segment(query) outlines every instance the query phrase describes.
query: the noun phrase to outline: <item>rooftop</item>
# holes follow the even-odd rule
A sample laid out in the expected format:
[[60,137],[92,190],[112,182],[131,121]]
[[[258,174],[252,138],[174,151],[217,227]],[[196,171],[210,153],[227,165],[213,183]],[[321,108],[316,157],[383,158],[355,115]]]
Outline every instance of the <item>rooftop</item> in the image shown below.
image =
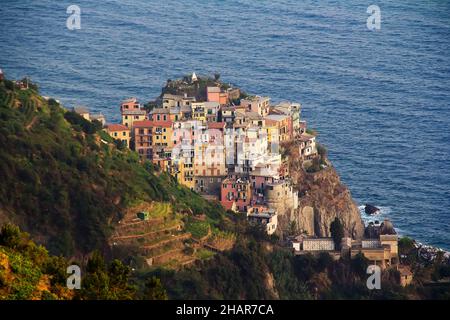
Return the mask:
[[222,92],[221,91],[220,87],[207,87],[207,92],[218,93]]
[[133,123],[133,127],[138,128],[143,128],[152,127],[154,126],[154,122],[150,120],[144,120],[140,121],[134,121]]
[[135,97],[130,97],[132,98],[128,98],[122,101],[122,104],[128,103],[132,103],[130,102],[134,103],[137,102],[137,98]]
[[120,124],[109,124],[106,126],[109,131],[121,131],[130,130],[127,126]]
[[122,114],[127,115],[145,115],[146,113],[146,111],[144,110],[128,110],[124,109],[126,110],[122,110]]
[[264,118],[271,120],[277,121],[281,121],[289,117],[288,115],[282,114],[283,115],[275,114],[271,114],[269,115],[268,115]]
[[226,123],[224,122],[208,122],[208,128],[213,129],[223,129],[225,127]]

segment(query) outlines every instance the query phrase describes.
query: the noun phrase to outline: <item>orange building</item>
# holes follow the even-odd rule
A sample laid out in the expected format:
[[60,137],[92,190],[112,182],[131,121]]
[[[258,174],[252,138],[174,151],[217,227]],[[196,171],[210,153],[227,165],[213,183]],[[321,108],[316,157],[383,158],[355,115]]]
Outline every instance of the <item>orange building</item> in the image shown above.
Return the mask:
[[134,149],[139,155],[142,160],[152,160],[153,156],[152,142],[152,138],[153,126],[154,126],[153,121],[147,120],[142,121],[138,121],[134,122],[133,129]]
[[276,126],[278,129],[279,133],[278,134],[280,143],[281,142],[282,142],[290,140],[293,138],[292,126],[292,122],[291,117],[287,115],[272,114],[265,116],[265,124],[268,126]]
[[107,124],[106,129],[107,133],[113,138],[117,140],[119,140],[126,144],[127,147],[131,146],[130,145],[130,130],[127,126],[120,124]]
[[207,101],[210,102],[216,102],[220,104],[220,105],[224,105],[228,104],[229,97],[228,95],[228,91],[222,91],[220,87],[207,87]]

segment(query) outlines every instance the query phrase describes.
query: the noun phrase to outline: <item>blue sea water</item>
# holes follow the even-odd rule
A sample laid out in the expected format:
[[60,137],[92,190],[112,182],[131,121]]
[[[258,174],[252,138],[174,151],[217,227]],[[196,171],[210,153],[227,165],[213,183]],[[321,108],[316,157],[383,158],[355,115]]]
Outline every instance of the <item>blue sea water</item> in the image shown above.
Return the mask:
[[[145,102],[157,96],[166,79],[179,77],[194,71],[200,74],[220,73],[223,80],[236,84],[253,93],[269,95],[275,100],[290,100],[302,102],[303,116],[320,134],[319,140],[327,145],[332,161],[359,205],[369,202],[382,207],[383,216],[389,217],[402,234],[408,235],[428,244],[450,249],[450,1],[441,0],[359,1],[312,1],[186,0],[182,1],[124,0],[93,1],[79,0],[64,1],[0,0],[0,66],[9,78],[17,78],[27,75],[39,83],[44,95],[54,96],[68,106],[82,104],[105,114],[110,121],[118,121],[118,104],[124,97],[135,96]],[[70,31],[66,27],[66,8],[73,3],[81,7],[81,30]],[[377,4],[381,10],[381,30],[372,32],[366,28],[367,6]]]

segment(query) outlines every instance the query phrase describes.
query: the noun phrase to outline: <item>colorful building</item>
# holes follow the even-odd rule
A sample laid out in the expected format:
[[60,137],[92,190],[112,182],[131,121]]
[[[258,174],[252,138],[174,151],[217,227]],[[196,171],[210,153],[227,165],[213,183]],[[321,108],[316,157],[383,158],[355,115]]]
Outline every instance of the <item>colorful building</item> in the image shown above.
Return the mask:
[[130,146],[130,130],[127,126],[120,124],[108,124],[105,129],[106,131],[113,139],[122,141],[129,149]]
[[229,99],[228,95],[228,91],[224,91],[219,87],[207,87],[207,101],[210,102],[215,102],[221,105],[227,105]]
[[153,163],[160,166],[162,168],[167,171],[170,171],[171,161],[171,154],[173,146],[173,132],[172,127],[173,123],[170,121],[153,121],[152,141],[153,151]]
[[120,107],[122,119],[122,124],[126,126],[131,129],[133,128],[133,123],[136,121],[142,121],[147,119],[147,115],[146,111],[142,109],[140,104],[137,100],[136,98],[130,98],[125,100],[121,103],[121,107]]
[[251,203],[252,197],[251,187],[250,182],[248,179],[236,177],[229,177],[224,179],[221,186],[221,203],[226,210],[231,210],[237,212],[246,212]]
[[162,108],[167,109],[169,109],[175,107],[180,107],[187,106],[190,108],[192,103],[196,101],[196,97],[188,97],[187,94],[182,95],[164,94],[162,100]]
[[264,117],[268,115],[270,110],[270,98],[268,97],[254,96],[254,97],[243,99],[240,101],[240,105],[244,107],[249,111],[252,111],[257,113]]
[[265,117],[266,125],[269,126],[275,126],[278,128],[278,132],[279,138],[280,143],[283,142],[291,140],[293,138],[292,123],[292,119],[289,115],[281,114],[270,114]]
[[134,146],[135,150],[139,155],[142,160],[147,160],[152,161],[153,157],[152,134],[154,125],[153,121],[147,120],[139,121],[134,122],[133,130],[133,134]]
[[317,149],[315,140],[315,136],[306,133],[302,133],[298,138],[299,148],[299,154],[301,158],[306,159],[310,159],[317,155]]
[[250,223],[254,223],[256,224],[263,225],[267,234],[270,235],[274,234],[277,228],[278,219],[277,212],[273,209],[268,208],[267,206],[261,205],[252,205],[247,210],[247,218]]
[[194,102],[196,103],[192,103],[192,119],[204,122],[206,121],[206,116],[205,103],[203,102]]

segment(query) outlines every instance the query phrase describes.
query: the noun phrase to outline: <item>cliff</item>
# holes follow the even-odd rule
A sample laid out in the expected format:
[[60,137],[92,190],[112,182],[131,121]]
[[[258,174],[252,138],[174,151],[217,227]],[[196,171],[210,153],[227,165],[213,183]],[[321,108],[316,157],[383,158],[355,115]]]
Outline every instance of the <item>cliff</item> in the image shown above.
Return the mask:
[[288,150],[289,160],[289,170],[295,189],[299,191],[299,206],[297,210],[281,218],[280,223],[283,229],[287,230],[292,227],[292,221],[299,232],[303,232],[309,235],[314,235],[320,237],[330,237],[330,224],[337,216],[343,225],[347,236],[355,238],[361,238],[364,233],[364,225],[356,204],[353,200],[347,187],[341,182],[338,174],[327,159],[328,166],[316,172],[308,173],[303,170],[303,163],[299,158],[294,147],[292,147]]

